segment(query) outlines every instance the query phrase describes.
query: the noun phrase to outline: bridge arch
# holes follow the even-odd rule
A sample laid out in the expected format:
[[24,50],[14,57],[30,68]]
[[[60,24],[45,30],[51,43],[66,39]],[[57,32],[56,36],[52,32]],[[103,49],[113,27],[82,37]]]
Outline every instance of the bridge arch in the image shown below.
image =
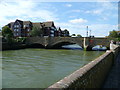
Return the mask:
[[98,45],[100,45],[106,47],[108,49],[109,49],[110,41],[110,39],[104,38],[95,38],[93,39],[92,39],[89,41],[91,46],[94,47]]
[[39,43],[32,43],[28,45],[28,47],[33,48],[45,48],[44,45],[43,45]]
[[60,48],[64,45],[69,45],[76,44],[83,48],[83,43],[82,42],[80,43],[76,42],[78,41],[68,40],[60,40],[62,41],[58,41],[54,43],[51,45],[53,49],[54,48]]

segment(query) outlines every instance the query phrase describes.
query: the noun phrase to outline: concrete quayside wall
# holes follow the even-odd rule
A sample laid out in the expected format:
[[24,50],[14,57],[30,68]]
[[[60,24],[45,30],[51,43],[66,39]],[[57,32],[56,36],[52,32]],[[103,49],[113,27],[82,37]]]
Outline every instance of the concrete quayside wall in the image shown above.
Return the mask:
[[117,55],[120,50],[120,47],[119,46],[115,46],[113,50],[109,50],[107,51],[102,55],[89,63],[78,70],[77,70],[68,76],[52,85],[47,88],[46,90],[52,88],[68,89],[71,88],[101,88],[101,85],[102,87],[104,81],[110,70],[113,64],[115,59],[116,59]]

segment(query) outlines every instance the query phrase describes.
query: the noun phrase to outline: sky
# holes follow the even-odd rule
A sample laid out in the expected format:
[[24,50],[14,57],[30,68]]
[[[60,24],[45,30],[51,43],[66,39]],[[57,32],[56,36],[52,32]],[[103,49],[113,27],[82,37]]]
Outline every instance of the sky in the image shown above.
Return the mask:
[[1,0],[0,3],[0,28],[2,28],[2,27],[10,22],[14,22],[17,19],[25,21],[37,22],[54,21],[55,26],[57,27],[61,27],[62,30],[67,29],[69,30],[70,34],[79,34],[83,36],[86,36],[87,27],[88,25],[89,34],[90,36],[90,29],[91,31],[91,35],[93,35],[97,37],[102,37],[107,36],[109,35],[109,31],[116,30],[118,30],[118,2],[114,2],[110,1],[105,2],[105,0],[103,0],[103,2],[96,1],[94,2],[90,2],[78,1],[74,2],[68,1],[69,2],[59,1],[55,2],[55,0],[51,2],[47,1],[48,2],[42,2],[39,0]]

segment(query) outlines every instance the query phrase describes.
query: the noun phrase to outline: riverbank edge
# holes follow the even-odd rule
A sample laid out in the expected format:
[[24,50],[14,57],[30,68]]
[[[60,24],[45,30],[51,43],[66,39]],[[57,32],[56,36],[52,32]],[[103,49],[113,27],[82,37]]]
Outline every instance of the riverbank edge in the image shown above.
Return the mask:
[[78,88],[101,88],[104,83],[105,79],[109,73],[112,67],[117,56],[120,51],[120,47],[118,46],[116,46],[114,50],[108,50],[102,55],[97,58],[81,68],[77,70],[68,76],[65,77],[61,80],[52,85],[45,89],[48,90],[51,88],[56,88],[68,90],[71,88],[77,89]]
[[27,46],[26,44],[18,43],[10,44],[6,43],[2,43],[2,45],[0,49],[1,51],[12,50],[24,49],[28,47]]

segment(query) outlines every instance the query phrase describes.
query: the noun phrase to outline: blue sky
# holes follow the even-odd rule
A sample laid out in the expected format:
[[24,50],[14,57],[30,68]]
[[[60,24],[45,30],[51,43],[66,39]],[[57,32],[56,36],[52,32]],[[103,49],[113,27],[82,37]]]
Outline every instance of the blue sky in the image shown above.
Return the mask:
[[1,10],[0,19],[0,28],[8,23],[17,20],[15,19],[26,20],[24,21],[29,20],[33,22],[39,22],[50,21],[54,21],[56,27],[61,27],[61,29],[68,29],[70,32],[70,34],[74,34],[73,33],[77,34],[81,34],[82,36],[86,36],[86,26],[89,26],[89,30],[91,30],[92,35],[99,37],[107,36],[109,33],[109,31],[114,30],[112,29],[118,30],[118,3],[116,2],[94,2],[40,2],[36,2],[33,0],[15,0],[10,2],[9,0],[4,0],[0,2],[0,12]]

